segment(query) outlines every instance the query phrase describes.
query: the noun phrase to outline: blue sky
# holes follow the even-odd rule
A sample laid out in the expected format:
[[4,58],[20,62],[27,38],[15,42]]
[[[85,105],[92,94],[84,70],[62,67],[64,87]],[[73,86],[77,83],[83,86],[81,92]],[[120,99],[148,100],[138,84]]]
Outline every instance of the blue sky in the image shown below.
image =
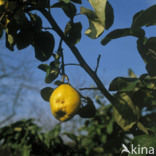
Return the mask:
[[[86,17],[82,15],[76,17],[74,21],[81,21],[83,25],[82,38],[80,42],[76,45],[80,51],[82,56],[86,59],[87,63],[94,69],[96,66],[96,61],[99,54],[101,54],[101,58],[100,65],[98,73],[103,80],[107,86],[111,80],[118,76],[127,76],[127,72],[128,68],[132,68],[136,74],[140,75],[145,72],[145,66],[143,61],[138,53],[136,46],[136,38],[132,37],[126,37],[118,39],[111,41],[108,45],[104,46],[101,45],[100,42],[103,37],[111,31],[118,28],[123,28],[130,27],[132,20],[134,14],[142,9],[146,9],[153,4],[156,4],[156,0],[130,0],[132,1],[126,0],[109,0],[114,9],[114,15],[115,17],[113,26],[108,30],[106,30],[100,38],[96,39],[91,39],[83,34],[88,27],[88,21]],[[5,53],[18,60],[24,58],[32,61],[34,65],[32,67],[38,78],[39,74],[42,82],[44,78],[44,73],[35,67],[41,63],[34,58],[33,47],[29,47],[21,51],[15,50],[17,54],[11,53],[7,50],[4,49]],[[77,75],[79,75],[78,80],[85,79],[85,81],[89,83],[93,83],[87,75],[80,67],[67,67],[66,70],[67,74],[69,74],[69,78],[71,79],[72,83],[75,83],[73,79],[77,79]],[[63,28],[68,20],[60,9],[54,9],[52,12],[58,24]],[[70,63],[75,63],[76,61],[75,57],[73,56],[71,52],[66,45],[64,45],[65,61],[67,63],[72,62]],[[156,34],[155,27],[146,28],[147,36],[155,36]],[[91,8],[87,0],[83,0],[83,6],[88,7],[86,8]],[[58,42],[58,38],[55,32],[52,31],[53,35],[55,35],[56,39],[56,43],[55,50],[57,49]],[[44,19],[44,26],[48,26],[48,22]],[[1,47],[5,48],[4,43]]]
[[[109,30],[105,31],[103,35],[99,38],[95,40],[91,39],[84,35],[85,30],[88,28],[88,21],[86,17],[81,15],[76,17],[74,21],[81,21],[83,25],[82,38],[80,42],[76,45],[87,62],[94,70],[95,68],[98,55],[101,54],[101,59],[99,68],[98,73],[101,79],[108,88],[110,81],[119,76],[127,76],[128,68],[131,68],[138,76],[146,72],[145,65],[143,61],[138,53],[136,46],[136,38],[132,37],[126,37],[118,39],[112,41],[107,45],[103,47],[100,43],[101,39],[108,33],[113,30],[119,28],[123,28],[130,27],[132,20],[133,15],[137,12],[143,9],[147,8],[153,4],[156,4],[156,0],[109,0],[114,9],[114,15],[115,17],[113,26]],[[11,65],[18,65],[18,62],[24,62],[30,66],[28,71],[31,71],[28,76],[33,79],[32,85],[36,86],[40,89],[46,86],[51,86],[49,84],[45,84],[44,81],[45,73],[39,70],[37,67],[41,62],[35,59],[33,49],[32,47],[19,51],[16,49],[13,53],[5,48],[4,36],[0,45],[1,49],[0,53],[8,57],[4,57],[4,61]],[[68,74],[71,84],[77,88],[86,87],[94,83],[86,73],[80,67],[74,66],[67,66],[66,69],[66,73]],[[27,95],[32,103],[40,103],[41,106],[43,103],[45,112],[50,113],[49,105],[44,105],[45,102],[41,99],[39,92],[35,93],[36,94],[25,93],[25,98]],[[52,12],[58,24],[63,28],[68,20],[60,9],[54,9]],[[77,63],[77,61],[67,46],[64,44],[65,63]],[[155,26],[146,28],[147,37],[156,36]],[[13,88],[15,82],[7,79],[2,81],[6,84],[9,84],[10,90],[15,88]],[[91,8],[87,0],[82,0],[84,7]],[[57,48],[59,38],[57,37],[55,32],[52,31],[52,34],[56,36],[56,42],[55,51]],[[28,112],[31,106],[30,102],[27,106],[22,105]],[[46,20],[43,20],[45,26],[49,26]]]
[[[95,69],[96,63],[96,58],[97,58],[99,54],[101,54],[101,58],[100,67],[98,72],[100,76],[103,80],[106,85],[108,85],[110,81],[116,77],[117,76],[127,76],[127,74],[128,68],[132,68],[137,75],[139,75],[146,72],[145,69],[145,65],[138,52],[136,46],[136,38],[132,37],[126,37],[111,41],[107,46],[102,46],[100,43],[101,39],[109,32],[115,29],[119,28],[123,28],[130,27],[132,20],[133,15],[137,12],[143,9],[146,9],[153,4],[156,4],[156,1],[148,0],[130,0],[132,1],[124,0],[119,0],[117,1],[113,0],[109,0],[112,5],[114,9],[114,13],[115,18],[113,26],[110,29],[105,31],[103,35],[99,38],[95,40],[91,39],[84,35],[83,36],[80,42],[76,45],[80,51],[82,55],[86,60],[91,67]],[[81,21],[83,24],[83,29],[82,33],[84,34],[85,31],[88,27],[88,21],[86,17],[82,15],[80,15],[74,20],[77,21]],[[57,22],[61,24],[61,25],[65,24],[65,17],[61,15],[61,20],[59,20],[60,18],[60,13],[58,9],[55,9],[54,16],[56,18]],[[75,62],[75,60],[68,48],[64,49],[66,56],[66,62]],[[151,28],[146,28],[147,36],[152,36],[156,35],[155,27],[149,27]],[[76,74],[77,74],[78,67],[73,68],[72,66],[72,68],[68,68],[70,74],[73,75],[72,77]],[[84,79],[90,81],[89,77],[84,73],[80,70],[80,76]],[[83,3],[87,8],[91,8],[88,2],[89,1],[84,0]]]

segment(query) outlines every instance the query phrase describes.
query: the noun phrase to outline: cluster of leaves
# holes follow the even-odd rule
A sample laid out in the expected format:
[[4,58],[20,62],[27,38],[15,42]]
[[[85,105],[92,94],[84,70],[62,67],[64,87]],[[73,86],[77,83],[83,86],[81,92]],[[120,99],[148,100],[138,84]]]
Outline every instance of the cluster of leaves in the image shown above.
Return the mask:
[[[114,107],[114,114],[116,122],[126,131],[130,129],[136,124],[137,124],[138,128],[145,132],[146,133],[148,133],[148,129],[145,128],[140,122],[143,111],[146,115],[149,111],[151,113],[151,117],[155,116],[156,104],[156,98],[155,100],[156,94],[156,77],[152,77],[147,74],[143,74],[140,78],[131,78],[119,77],[113,80],[111,84],[110,85],[110,91],[116,91],[115,96],[118,102]],[[144,119],[147,118],[145,114]],[[153,122],[151,118],[151,123]],[[147,124],[146,122],[143,123]]]
[[33,123],[35,122],[31,119],[27,120],[21,120],[14,123],[8,126],[2,127],[0,130],[0,155],[13,156],[50,156],[54,154],[59,156],[63,154],[66,155],[70,155],[74,152],[72,148],[70,148],[70,146],[65,145],[61,137],[60,138],[60,133],[61,129],[60,124],[56,125],[51,131],[45,132],[41,131],[41,129],[37,124]]
[[[112,105],[105,106],[101,106],[95,115],[95,108],[91,99],[87,97],[85,100],[86,106],[81,106],[79,114],[82,117],[93,117],[91,120],[87,121],[83,129],[89,135],[82,135],[78,136],[68,133],[65,134],[75,142],[74,150],[75,149],[88,155],[96,154],[94,155],[117,155],[121,152],[120,148],[122,143],[126,144],[127,134],[132,134],[134,137],[132,143],[137,144],[156,147],[155,143],[156,125],[155,119],[156,115],[156,56],[156,37],[153,36],[149,38],[146,37],[145,27],[156,25],[156,5],[154,5],[149,8],[136,13],[133,18],[131,26],[129,28],[117,29],[111,32],[102,39],[101,44],[104,45],[108,44],[113,39],[128,36],[133,36],[137,38],[137,46],[139,54],[145,62],[147,71],[147,74],[143,74],[138,79],[132,71],[130,71],[130,77],[117,77],[111,82],[109,90],[115,94],[112,95]],[[81,22],[75,22],[74,19],[77,14],[77,9],[76,5],[81,5],[81,0],[60,0],[51,5],[50,0],[38,0],[22,1],[24,0],[12,1],[7,0],[2,4],[0,6],[0,36],[2,36],[4,29],[6,36],[6,47],[12,51],[13,51],[15,46],[20,50],[32,45],[34,48],[36,58],[41,61],[46,61],[53,56],[53,61],[48,64],[42,64],[38,67],[46,73],[45,83],[50,83],[57,79],[59,75],[65,76],[62,42],[64,41],[72,49],[80,41],[81,37],[82,26]],[[60,152],[61,149],[68,153],[71,149],[63,143],[59,135],[59,127],[55,132],[55,129],[50,132],[46,133],[39,132],[37,127],[30,121],[23,122],[18,122],[8,127],[2,128],[0,132],[2,134],[0,137],[2,148],[9,148],[13,153],[18,146],[19,152],[25,153],[22,155],[36,154],[36,145],[38,150],[41,149],[40,153],[50,155],[54,152]],[[91,10],[80,6],[80,14],[85,15],[89,22],[89,27],[85,32],[86,35],[93,39],[95,39],[102,35],[105,29],[110,28],[114,21],[113,9],[107,0],[89,0],[89,2],[93,8],[93,10]],[[48,31],[44,31],[41,17],[33,13],[34,10],[40,11],[48,20],[52,27],[49,29],[54,29],[61,38],[58,50],[54,53],[54,49],[55,41],[53,35]],[[69,20],[66,25],[64,33],[55,22],[49,10],[57,8],[61,8]],[[53,90],[50,86],[41,90],[42,98],[49,102],[49,97]],[[91,70],[88,72],[91,76],[96,77],[96,82],[100,82],[95,72],[93,74]],[[57,84],[63,83],[60,81],[53,82]],[[79,60],[80,65],[84,67],[80,61]],[[81,56],[79,52],[77,56]],[[131,143],[131,138],[128,142]],[[25,150],[20,151],[22,148]]]
[[[86,120],[84,125],[79,129],[81,133],[80,132],[78,136],[70,132],[65,132],[61,133],[61,125],[59,124],[55,126],[51,131],[44,132],[31,120],[23,120],[19,121],[7,126],[0,128],[0,155],[12,155],[31,156],[40,155],[45,156],[57,155],[62,156],[66,155],[79,156],[95,155],[99,156],[103,155],[104,156],[108,156],[120,155],[122,150],[122,143],[128,147],[132,144],[136,146],[140,145],[140,147],[151,147],[156,148],[156,133],[154,133],[155,129],[151,130],[151,133],[147,135],[145,132],[141,131],[137,128],[130,129],[128,132],[124,130],[117,124],[116,119],[113,114],[113,106],[110,104],[103,104],[100,99],[96,101],[102,105],[99,108],[96,112],[95,116],[88,120]],[[141,120],[144,121],[150,125],[155,125],[155,121],[153,120],[156,116],[151,115],[141,116]],[[64,135],[71,139],[71,142],[64,142],[62,138],[63,134]],[[142,155],[146,156],[146,154]]]
[[[12,51],[13,51],[15,46],[20,50],[25,48],[30,45],[34,48],[35,56],[38,60],[43,61],[47,61],[50,57],[54,57],[54,61],[52,61],[49,65],[45,64],[40,64],[39,68],[46,72],[46,76],[45,81],[46,83],[50,83],[58,77],[62,73],[60,69],[62,62],[58,62],[59,59],[55,57],[54,51],[55,41],[53,35],[49,31],[45,30],[43,26],[41,17],[33,12],[34,10],[40,12],[45,9],[53,9],[58,8],[62,9],[65,14],[69,20],[66,25],[64,31],[64,35],[70,44],[73,45],[79,42],[81,38],[82,25],[81,22],[74,22],[74,18],[78,15],[76,4],[80,5],[82,4],[81,0],[60,0],[57,2],[50,2],[49,0],[45,0],[35,1],[37,0],[25,1],[21,0],[15,1],[11,1],[7,0],[0,5],[0,37],[5,30],[6,40],[6,47]],[[80,14],[84,15],[88,18],[90,26],[86,32],[87,35],[92,38],[97,38],[103,33],[104,29],[108,29],[113,23],[114,16],[113,15],[113,9],[108,1],[106,0],[96,3],[92,0],[88,0],[94,9],[94,11],[88,9],[80,6]],[[52,27],[48,29],[54,29]],[[61,58],[62,56],[58,57]]]
[[121,144],[124,143],[126,144],[126,138],[128,138],[128,133],[126,133],[116,124],[114,119],[112,115],[112,105],[104,105],[102,104],[101,106],[96,112],[95,116],[89,120],[86,120],[84,126],[80,128],[81,133],[82,131],[81,135],[77,136],[74,135],[70,133],[65,133],[68,137],[74,141],[77,147],[78,148],[82,150],[83,148],[84,150],[84,155],[97,155],[97,156],[101,155],[105,156],[109,155],[111,156],[115,155],[119,155],[121,151]]
[[[149,84],[151,80],[149,76],[144,75],[140,78],[118,78],[113,81],[110,87],[110,90],[121,90],[115,95],[118,99],[120,94],[125,94],[119,97],[127,101],[118,102],[118,109],[111,104],[104,104],[99,96],[97,96],[96,101],[101,106],[97,110],[95,116],[85,122],[84,126],[80,128],[81,132],[82,132],[80,136],[76,136],[70,133],[65,134],[74,141],[76,145],[80,150],[85,149],[85,155],[108,155],[112,156],[117,155],[121,155],[122,147],[123,144],[127,146],[130,150],[132,144],[137,147],[139,144],[141,148],[142,147],[151,147],[156,148],[156,122],[155,120],[156,114],[154,110],[155,106],[152,105],[155,103],[155,96],[152,97],[153,101],[148,101],[151,100],[151,96],[148,96],[140,94],[143,91],[147,91],[149,86],[155,83]],[[123,85],[115,86],[119,84],[114,81],[119,81]],[[136,91],[134,95],[130,93],[133,93],[132,88]],[[143,104],[141,108],[136,103]],[[134,79],[140,83],[133,82]],[[129,155],[127,153],[123,153],[123,155]],[[144,153],[143,156],[146,156],[146,153]],[[132,156],[136,154],[129,154]],[[151,106],[153,106],[151,111]],[[138,100],[142,99],[142,101]],[[134,104],[133,102],[137,102]],[[139,111],[136,109],[140,109]]]
[[132,23],[130,28],[117,29],[109,33],[106,37],[102,39],[101,43],[104,45],[108,44],[112,39],[116,39],[122,37],[128,36],[132,36],[137,37],[137,45],[138,51],[140,55],[145,62],[146,64],[146,68],[150,76],[156,76],[156,70],[155,72],[156,64],[156,37],[152,36],[154,37],[147,38],[146,35],[145,30],[144,32],[143,26],[145,26],[147,27],[156,25],[156,21],[155,17],[156,11],[156,5],[154,5],[149,8],[145,10],[142,10],[136,13],[133,18]]
[[42,22],[41,17],[35,14],[30,12],[29,9],[30,11],[34,5],[36,8],[47,7],[49,2],[50,1],[38,1],[34,0],[30,1],[25,1],[21,0],[17,1],[8,1],[6,0],[4,4],[0,6],[0,17],[1,15],[0,27],[1,37],[5,29],[6,39],[6,46],[9,50],[13,51],[15,45],[20,50],[25,48],[31,45],[34,47],[35,55],[36,58],[41,61],[45,61],[45,60],[49,59],[52,54],[54,47],[54,38],[52,34],[47,31],[43,31],[42,28]]

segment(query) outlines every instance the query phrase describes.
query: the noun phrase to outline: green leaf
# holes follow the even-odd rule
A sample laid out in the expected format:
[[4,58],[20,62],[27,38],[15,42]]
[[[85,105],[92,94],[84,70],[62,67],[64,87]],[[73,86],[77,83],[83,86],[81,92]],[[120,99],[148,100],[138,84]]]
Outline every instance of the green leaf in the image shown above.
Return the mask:
[[132,69],[128,69],[128,76],[131,78],[137,78],[136,74],[134,73]]
[[58,77],[60,71],[59,68],[52,67],[54,68],[49,68],[47,71],[46,77],[45,80],[46,83],[50,83]]
[[17,6],[17,2],[15,1],[8,1],[7,7],[7,11],[8,11],[12,12],[16,7]]
[[107,0],[95,0],[97,1],[93,0],[89,0],[90,3],[94,9],[97,16],[100,22],[104,27],[105,25],[106,16],[105,18],[106,14],[105,16],[106,13],[106,9],[105,11],[106,8]]
[[81,34],[82,26],[80,22],[74,23],[71,22],[67,23],[65,30],[65,35],[66,35],[68,39],[71,44],[75,44],[79,42],[81,38]]
[[97,14],[96,16],[95,12],[92,11],[83,7],[81,7],[80,13],[86,15],[89,21],[89,27],[85,32],[86,35],[89,36],[89,37],[94,39],[99,37],[104,31],[104,27],[98,19]]
[[87,98],[87,105],[86,106],[82,106],[79,111],[78,114],[81,116],[79,117],[86,118],[90,118],[94,116],[96,112],[96,109],[94,105],[92,100],[88,97]]
[[106,11],[105,9],[106,15],[105,28],[108,29],[111,27],[114,21],[114,12],[112,7],[110,3],[107,1],[106,6]]
[[50,65],[45,64],[41,64],[37,67],[40,69],[45,72],[48,70],[49,66]]
[[58,86],[62,84],[64,84],[64,82],[59,80],[55,81],[54,84]]
[[36,1],[36,7],[39,8],[49,8],[49,2],[51,1],[47,0],[38,0],[40,1]]
[[138,129],[139,129],[145,133],[145,134],[149,134],[148,129],[140,122],[138,122],[137,125]]
[[31,23],[33,27],[35,32],[37,32],[41,31],[42,27],[42,20],[41,19],[38,15],[34,14],[30,14],[31,19]]
[[46,72],[45,82],[48,83],[50,83],[57,78],[60,72],[60,68],[59,57],[58,58],[54,58],[56,59],[49,64],[51,65],[43,64],[39,65],[39,67],[37,67],[44,71]]
[[82,3],[81,0],[71,0],[72,2],[80,4]]
[[16,45],[19,50],[23,49],[27,47],[32,43],[33,37],[33,32],[32,31],[28,29],[29,30],[23,29],[17,34],[16,39]]
[[143,78],[141,75],[140,79],[142,82],[144,86],[144,88],[151,89],[151,92],[153,88],[153,91],[156,90],[156,77],[152,77],[148,75],[145,75]]
[[145,10],[139,12],[134,16],[132,24],[132,28],[134,28],[134,29],[138,27],[147,26],[156,25],[156,17],[155,19],[156,11],[156,5],[154,5],[149,8]]
[[3,35],[3,29],[1,25],[0,28],[0,39]]
[[95,147],[93,150],[98,153],[99,153],[99,154],[104,152],[104,148],[102,147]]
[[156,112],[153,113],[149,114],[148,114],[144,116],[141,118],[141,122],[147,127],[148,127],[149,130],[153,132],[153,134],[156,134],[156,119],[155,121],[156,116]]
[[40,92],[41,96],[45,101],[49,102],[49,99],[54,89],[50,87],[45,87],[47,88],[43,88]]
[[[112,25],[113,21],[113,11],[111,6],[108,2],[107,4],[107,0],[96,0],[98,1],[93,0],[89,0],[90,3],[94,9],[94,11],[87,9],[83,7],[80,8],[80,13],[86,15],[89,21],[89,27],[86,31],[85,34],[89,36],[89,37],[94,39],[99,37],[104,31],[105,28],[109,29],[108,28]],[[110,21],[109,20],[109,19],[107,20],[106,19],[107,17],[110,18]]]
[[156,95],[156,91],[151,89],[146,89],[146,86],[140,89],[136,92],[134,92],[132,97],[133,99],[133,103],[134,101],[135,105],[139,106],[141,108],[146,108],[146,111],[151,111],[155,109],[156,107],[156,101],[155,97]]
[[30,22],[27,18],[23,9],[21,8],[20,8],[17,10],[16,11],[13,16],[13,18],[12,20],[11,18],[11,23],[12,21],[14,19],[16,23],[20,28],[21,29],[23,29],[26,25],[26,28],[29,22],[30,24]]
[[108,134],[111,134],[113,131],[114,119],[112,119],[112,121],[111,119],[106,127],[106,130]]
[[76,14],[76,6],[75,8],[74,4],[70,3],[60,2],[56,3],[51,7],[54,8],[62,8],[64,12],[69,18],[73,19],[73,18]]
[[66,133],[62,133],[65,135],[71,139],[71,140],[76,142],[77,143],[78,142],[77,137],[76,135],[71,133],[65,132]]
[[109,89],[111,91],[135,91],[139,89],[139,86],[138,86],[141,82],[139,79],[135,78],[130,78],[118,77],[114,79],[111,83]]
[[146,64],[146,68],[148,72],[151,76],[156,76],[156,69],[155,71],[156,65],[156,48],[155,43],[156,45],[156,38],[154,37],[152,37],[148,39],[144,38],[145,39],[139,39],[137,42],[137,46],[139,53],[145,62]]
[[140,38],[144,37],[145,33],[144,30],[140,29],[137,29],[133,30],[129,28],[126,28],[122,29],[117,29],[113,31],[106,35],[106,37],[102,39],[101,44],[104,45],[108,44],[108,41],[109,43],[112,39],[116,39],[122,37],[130,36],[134,36]]
[[[144,147],[148,148],[148,152],[151,152],[147,154],[155,155],[153,154],[155,153],[153,153],[156,148],[156,136],[144,135],[138,135],[137,137],[136,135],[132,142],[131,145],[132,143],[134,147],[141,147],[139,148]],[[146,150],[142,150],[144,151],[142,155],[140,155],[140,156],[144,155],[143,156],[145,155],[146,156]],[[129,155],[131,156],[135,155],[133,154],[134,155]]]
[[7,34],[6,32],[6,46],[8,49],[13,51],[14,50],[15,40],[13,35],[11,34]]
[[116,100],[117,102],[113,108],[113,115],[115,120],[120,127],[125,131],[127,131],[131,129],[136,123],[140,117],[140,111],[138,107],[134,105],[134,104],[132,100],[128,94],[124,93],[120,93],[116,94]]
[[19,29],[19,27],[15,21],[13,20],[10,22],[9,23],[7,26],[6,31],[5,29],[6,33],[6,46],[8,49],[13,51],[14,49],[15,42],[18,29]]
[[21,152],[21,156],[30,156],[31,149],[30,148],[30,147],[25,145],[25,146],[22,147]]
[[57,124],[52,130],[48,132],[48,136],[50,140],[50,138],[53,139],[51,138],[56,138],[60,135],[61,129],[61,125],[59,124]]
[[71,1],[69,0],[60,0],[65,3],[69,3]]
[[55,42],[54,44],[54,40],[53,35],[48,32],[40,32],[35,35],[34,43],[35,53],[35,57],[41,61],[45,61],[49,59],[51,56],[53,52]]
[[156,56],[156,37],[152,37],[148,39],[145,46],[149,49],[152,49]]

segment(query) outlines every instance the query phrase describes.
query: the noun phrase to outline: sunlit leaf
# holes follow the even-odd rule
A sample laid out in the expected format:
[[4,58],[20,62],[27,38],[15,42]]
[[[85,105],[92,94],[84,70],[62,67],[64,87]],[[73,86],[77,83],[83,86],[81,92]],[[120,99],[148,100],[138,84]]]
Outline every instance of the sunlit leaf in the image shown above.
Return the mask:
[[114,118],[117,123],[124,131],[128,131],[129,130],[135,125],[137,121],[140,116],[140,111],[138,107],[134,105],[133,101],[132,100],[128,94],[124,93],[120,93],[119,95],[119,92],[116,96],[118,101],[115,106],[114,105],[113,112]]
[[92,11],[83,7],[81,7],[81,11],[80,12],[88,17],[89,23],[89,27],[86,31],[85,34],[91,38],[97,38],[103,33],[104,29],[104,27],[98,19],[97,14],[96,16],[95,12]]
[[114,17],[113,13],[113,9],[110,4],[107,0],[89,0],[90,3],[94,9],[94,11],[87,9],[83,7],[81,7],[80,13],[86,15],[88,19],[89,23],[89,27],[86,31],[85,34],[89,36],[89,37],[94,39],[99,37],[104,31],[104,29],[108,29],[113,23]]
[[149,128],[147,128],[140,122],[138,122],[137,125],[138,129],[139,129],[145,133],[145,134],[149,134],[148,129]]
[[137,78],[136,74],[134,73],[132,69],[128,69],[128,74],[130,78]]
[[94,9],[99,21],[100,21],[100,22],[105,28],[105,19],[106,19],[105,15],[106,11],[105,11],[107,0],[89,0],[90,3]]

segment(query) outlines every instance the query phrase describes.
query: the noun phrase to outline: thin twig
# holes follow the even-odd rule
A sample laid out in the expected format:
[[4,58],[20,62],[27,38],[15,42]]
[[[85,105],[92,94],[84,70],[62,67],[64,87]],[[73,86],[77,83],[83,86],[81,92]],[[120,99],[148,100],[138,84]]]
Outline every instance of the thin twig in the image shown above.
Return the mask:
[[80,64],[70,63],[66,64],[63,65],[65,66],[80,66]]
[[56,33],[61,37],[71,50],[74,55],[75,56],[82,67],[90,76],[95,82],[97,86],[104,96],[113,104],[117,103],[116,102],[115,98],[109,93],[102,82],[96,74],[90,67],[86,62],[75,45],[71,44],[64,34],[63,32],[57,24],[56,22],[50,13],[45,9],[41,9],[39,10],[43,15],[49,22],[53,28]]
[[95,73],[97,73],[97,69],[98,71],[100,61],[101,55],[99,55],[97,59],[97,64],[95,69]]
[[82,91],[85,90],[99,90],[99,88],[94,88],[96,87],[92,88],[80,88],[78,89]]
[[62,46],[62,39],[61,37],[59,44],[57,52],[61,57],[61,64],[62,62],[61,67],[62,71],[62,75],[65,75],[64,60],[64,58]]
[[47,30],[53,30],[53,28],[49,27],[42,27],[42,29]]

